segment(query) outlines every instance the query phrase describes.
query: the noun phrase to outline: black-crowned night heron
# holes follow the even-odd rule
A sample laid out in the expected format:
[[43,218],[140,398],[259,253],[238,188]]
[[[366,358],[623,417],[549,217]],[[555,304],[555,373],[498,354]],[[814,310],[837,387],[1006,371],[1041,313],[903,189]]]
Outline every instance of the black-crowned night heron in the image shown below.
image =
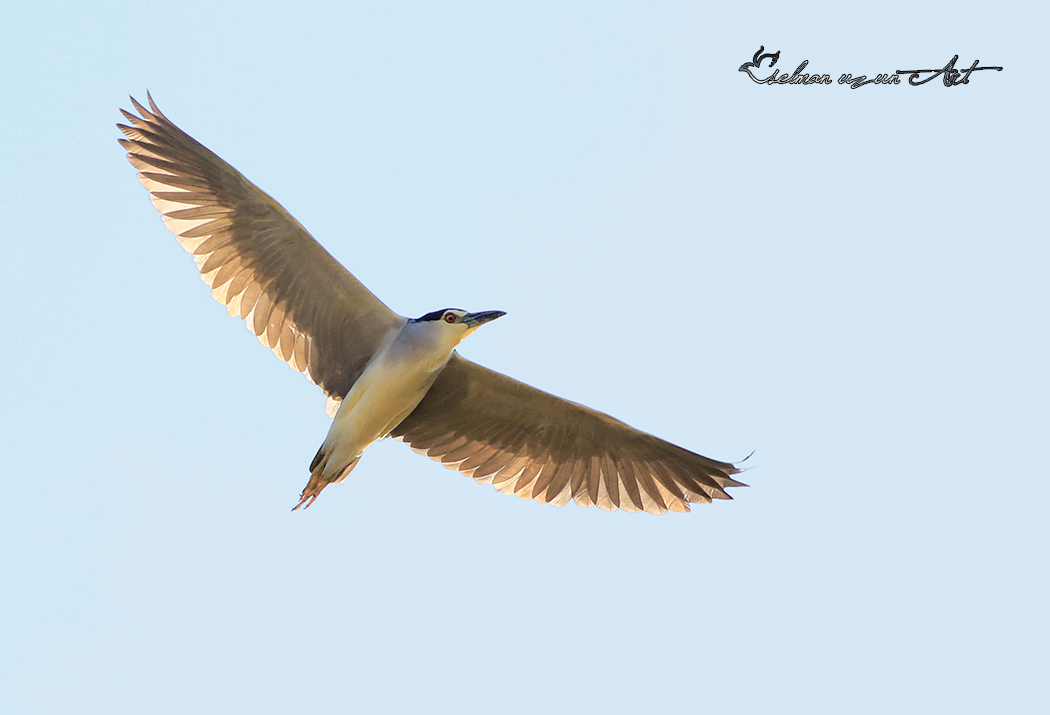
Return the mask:
[[397,438],[429,457],[508,494],[562,506],[571,499],[581,506],[659,513],[689,510],[688,504],[730,498],[724,489],[744,485],[730,477],[741,472],[734,464],[714,461],[640,431],[594,409],[550,395],[460,357],[454,348],[478,327],[505,314],[499,311],[474,313],[444,308],[411,320],[395,314],[330,255],[280,204],[166,118],[149,97],[150,111],[131,98],[140,116],[121,110],[131,125],[117,125],[127,138],[120,140],[167,226],[195,260],[202,278],[231,315],[241,317],[264,345],[319,386],[328,397],[327,411],[335,420],[310,467],[311,475],[296,507],[311,504],[328,484],[345,480],[367,447],[383,437]]

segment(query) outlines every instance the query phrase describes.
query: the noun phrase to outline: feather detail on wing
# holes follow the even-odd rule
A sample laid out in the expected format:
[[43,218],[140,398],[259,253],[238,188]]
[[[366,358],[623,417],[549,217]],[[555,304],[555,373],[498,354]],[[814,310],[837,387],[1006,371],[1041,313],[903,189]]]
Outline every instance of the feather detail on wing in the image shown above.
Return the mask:
[[505,493],[561,506],[571,500],[582,506],[650,512],[689,511],[689,503],[707,503],[714,499],[731,499],[725,489],[745,485],[730,477],[742,471],[733,464],[712,460],[635,429],[603,413],[546,393],[469,361],[455,353],[422,402],[391,434],[417,451]]
[[337,406],[364,369],[386,335],[405,320],[390,310],[327,252],[281,205],[245,178],[231,166],[174,125],[149,98],[149,111],[132,98],[137,115],[121,110],[129,123],[117,125],[127,138],[120,140],[169,230],[176,234],[182,247],[192,255],[203,279],[232,316],[241,317],[258,340],[294,369],[304,373],[329,396],[329,409]]

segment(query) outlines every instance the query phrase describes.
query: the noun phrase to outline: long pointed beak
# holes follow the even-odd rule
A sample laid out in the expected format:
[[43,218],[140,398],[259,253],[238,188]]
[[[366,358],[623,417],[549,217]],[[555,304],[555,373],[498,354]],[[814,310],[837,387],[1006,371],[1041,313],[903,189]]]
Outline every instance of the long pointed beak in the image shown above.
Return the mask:
[[461,323],[472,329],[503,316],[507,313],[503,311],[484,311],[482,312],[472,313],[468,314],[461,319]]

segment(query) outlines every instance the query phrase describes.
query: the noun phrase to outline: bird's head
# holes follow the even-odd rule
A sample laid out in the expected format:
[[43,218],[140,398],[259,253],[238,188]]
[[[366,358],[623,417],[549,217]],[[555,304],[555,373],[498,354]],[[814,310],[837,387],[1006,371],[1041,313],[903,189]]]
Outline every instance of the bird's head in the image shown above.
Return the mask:
[[419,324],[433,322],[434,329],[452,337],[456,343],[460,342],[482,325],[505,315],[505,311],[485,311],[472,313],[459,309],[443,309],[426,314],[410,322]]

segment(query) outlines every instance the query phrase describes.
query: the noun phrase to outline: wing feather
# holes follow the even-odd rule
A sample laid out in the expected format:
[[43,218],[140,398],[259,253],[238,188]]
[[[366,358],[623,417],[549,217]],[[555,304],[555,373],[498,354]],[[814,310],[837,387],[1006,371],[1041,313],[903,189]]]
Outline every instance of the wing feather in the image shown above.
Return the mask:
[[690,510],[688,504],[730,498],[724,489],[744,485],[730,477],[742,471],[733,464],[712,460],[638,430],[600,412],[541,391],[469,361],[455,353],[420,405],[390,434],[428,456],[492,486],[506,494],[561,505],[571,500],[579,505],[655,513]]
[[214,298],[225,305],[230,315],[242,318],[251,332],[279,358],[317,383],[335,405],[349,390],[387,334],[403,325],[404,319],[391,311],[328,253],[286,210],[223,160],[181,130],[161,113],[150,97],[148,109],[132,98],[136,113],[120,110],[129,124],[117,124],[126,138],[119,140],[165,222],[184,248],[193,255],[203,280],[212,288]]

